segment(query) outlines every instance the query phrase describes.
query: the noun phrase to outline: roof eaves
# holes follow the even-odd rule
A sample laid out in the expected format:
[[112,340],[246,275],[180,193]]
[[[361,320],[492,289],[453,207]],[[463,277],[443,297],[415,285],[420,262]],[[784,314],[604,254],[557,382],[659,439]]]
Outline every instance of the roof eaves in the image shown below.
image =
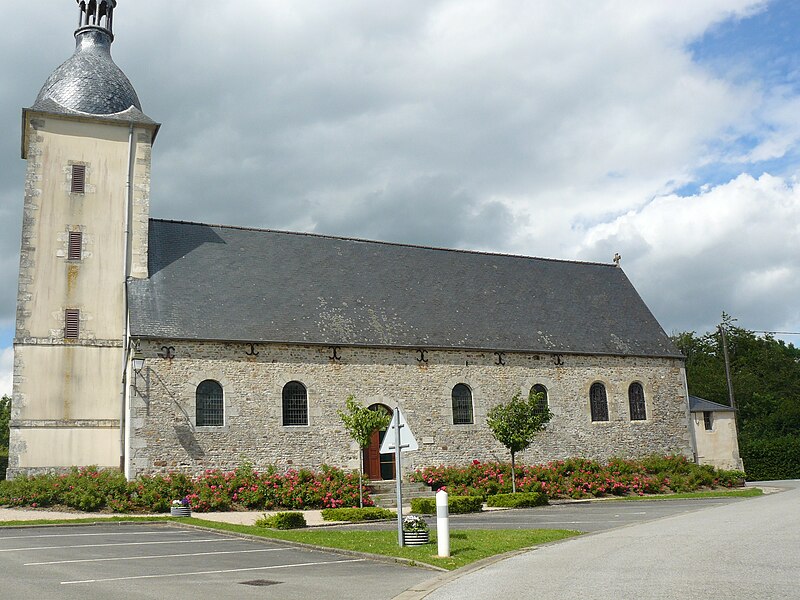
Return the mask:
[[206,343],[238,344],[279,345],[321,347],[340,347],[386,349],[392,349],[440,351],[487,352],[510,354],[539,354],[553,356],[595,356],[629,358],[643,358],[684,360],[684,356],[679,354],[657,353],[650,354],[638,353],[598,352],[581,352],[563,349],[512,348],[479,347],[415,344],[372,344],[335,341],[327,342],[320,342],[266,339],[239,339],[188,337],[166,334],[139,334],[132,332],[130,337],[143,340],[153,340],[186,341]]

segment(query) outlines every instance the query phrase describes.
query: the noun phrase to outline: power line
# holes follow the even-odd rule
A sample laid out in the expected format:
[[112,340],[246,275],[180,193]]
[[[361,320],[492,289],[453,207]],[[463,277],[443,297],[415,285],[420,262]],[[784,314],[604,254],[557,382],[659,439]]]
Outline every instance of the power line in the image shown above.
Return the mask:
[[800,332],[775,331],[756,330],[752,330],[754,334],[755,333],[772,334],[779,335],[800,335]]

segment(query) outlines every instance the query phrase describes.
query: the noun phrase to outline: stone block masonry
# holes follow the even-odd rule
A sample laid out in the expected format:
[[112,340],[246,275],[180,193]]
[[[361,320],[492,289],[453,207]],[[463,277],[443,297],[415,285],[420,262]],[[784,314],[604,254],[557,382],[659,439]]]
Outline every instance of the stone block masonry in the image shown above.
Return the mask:
[[[637,457],[654,453],[677,453],[691,457],[687,403],[682,360],[666,358],[505,353],[501,358],[491,352],[428,350],[424,355],[428,362],[422,362],[420,352],[409,349],[342,347],[334,354],[332,348],[298,345],[218,343],[169,340],[140,340],[146,363],[137,380],[132,402],[130,456],[134,475],[177,470],[196,474],[210,468],[231,469],[248,460],[258,467],[319,469],[322,463],[348,469],[358,469],[358,449],[345,431],[337,414],[351,393],[363,405],[401,406],[421,450],[404,455],[404,471],[437,464],[464,464],[474,459],[509,461],[508,451],[494,439],[486,424],[486,415],[493,405],[509,400],[516,392],[526,395],[534,384],[545,385],[553,419],[519,460],[534,463],[579,456],[604,460],[614,456]],[[196,427],[196,387],[207,378],[221,383],[224,396],[224,426]],[[282,389],[290,381],[300,381],[308,388],[308,426],[282,426]],[[473,425],[453,425],[451,393],[459,382],[471,387],[473,400]],[[609,422],[591,422],[589,389],[594,382],[604,383],[608,395]],[[628,388],[633,381],[643,384],[648,419],[634,422],[629,415]]]

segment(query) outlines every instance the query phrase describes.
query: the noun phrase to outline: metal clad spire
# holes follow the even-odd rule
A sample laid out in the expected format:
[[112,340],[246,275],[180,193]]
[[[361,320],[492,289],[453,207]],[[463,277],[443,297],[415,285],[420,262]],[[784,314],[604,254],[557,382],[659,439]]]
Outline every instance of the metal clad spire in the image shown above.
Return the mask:
[[77,0],[80,15],[78,28],[75,32],[76,52],[48,78],[38,95],[33,107],[58,112],[75,112],[96,115],[110,115],[123,112],[133,107],[141,111],[141,105],[135,90],[129,80],[114,62],[111,56],[111,45],[114,39],[113,30],[113,14],[117,4],[116,0]]

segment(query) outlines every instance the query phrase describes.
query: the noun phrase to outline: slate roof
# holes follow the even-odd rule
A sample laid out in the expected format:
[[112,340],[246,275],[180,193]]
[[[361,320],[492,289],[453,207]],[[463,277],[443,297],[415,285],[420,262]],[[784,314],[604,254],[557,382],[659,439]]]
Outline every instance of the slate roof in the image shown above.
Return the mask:
[[281,342],[325,345],[463,349],[675,357],[681,356],[620,268],[613,265],[552,260],[509,255],[451,250],[315,235],[151,219],[149,241],[149,280],[131,280],[128,289],[132,337],[253,342]]
[[133,107],[141,115],[142,108],[134,87],[122,71],[114,62],[111,56],[110,48],[113,38],[109,32],[97,27],[86,27],[76,31],[76,48],[74,54],[51,74],[41,89],[33,106],[34,109],[52,112],[62,111],[66,114],[81,113],[95,115],[111,115],[124,112]]
[[729,406],[710,401],[694,396],[689,396],[690,412],[735,412],[736,409]]

